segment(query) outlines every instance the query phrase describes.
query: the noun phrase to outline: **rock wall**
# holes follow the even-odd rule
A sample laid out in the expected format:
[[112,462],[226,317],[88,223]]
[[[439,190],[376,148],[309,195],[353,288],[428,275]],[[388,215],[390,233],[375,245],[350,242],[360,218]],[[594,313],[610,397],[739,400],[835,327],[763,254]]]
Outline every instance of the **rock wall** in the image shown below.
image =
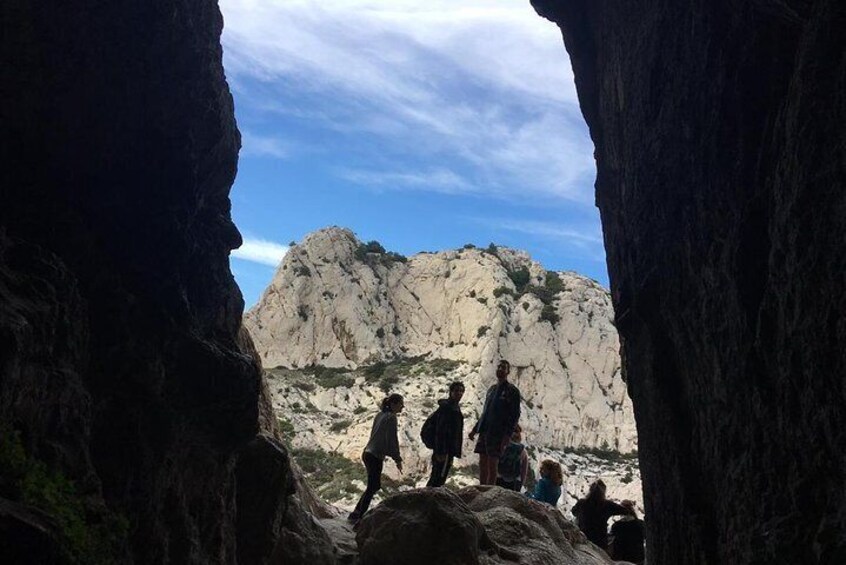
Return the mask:
[[[236,169],[239,136],[221,63],[221,16],[215,1],[28,2],[12,0],[1,7],[4,80],[0,101],[2,169],[0,204],[0,424],[5,432],[17,430],[27,455],[74,482],[80,499],[128,520],[127,543],[116,550],[117,560],[141,563],[235,563],[239,554],[255,556],[269,552],[278,533],[254,532],[239,536],[238,523],[286,512],[287,496],[275,497],[276,508],[256,508],[237,498],[236,467],[241,449],[252,465],[267,464],[269,486],[290,483],[285,449],[252,441],[259,430],[260,363],[239,335],[243,302],[228,268],[229,251],[240,244],[240,235],[230,219],[229,191]],[[4,514],[1,534],[10,535],[9,521],[26,527],[21,518]]]
[[[412,397],[416,388],[431,401],[444,396],[450,379],[460,378],[467,385],[468,427],[475,423],[473,410],[479,411],[487,387],[495,382],[495,364],[502,356],[512,361],[512,379],[524,396],[522,421],[533,445],[555,447],[602,447],[627,453],[638,448],[632,411],[620,374],[619,346],[608,292],[594,281],[573,273],[549,273],[524,252],[500,247],[493,253],[474,248],[419,254],[401,260],[387,252],[363,254],[361,243],[350,230],[330,227],[308,235],[288,253],[258,304],[244,318],[265,367],[303,368],[313,366],[357,368],[379,362],[420,357],[457,361],[464,366],[438,372],[424,363],[407,363],[390,387]],[[297,397],[303,390],[285,390],[282,401],[314,403],[323,413],[334,411],[351,418],[354,410],[375,404],[362,378],[355,387],[335,387],[330,392]],[[417,405],[418,412],[410,423],[409,437],[416,438],[419,419],[432,410]],[[538,294],[517,287],[511,277],[522,269],[526,289],[536,288]],[[358,429],[364,440],[369,432],[369,418]],[[357,453],[364,443],[350,447]]]
[[598,203],[602,218],[625,374],[635,407],[650,540],[648,546],[651,564],[841,563],[846,561],[846,409],[846,186],[846,56],[841,33],[846,27],[846,5],[835,0],[793,1],[594,2],[586,0],[531,0],[538,13],[560,25],[575,74],[580,102],[596,146]]

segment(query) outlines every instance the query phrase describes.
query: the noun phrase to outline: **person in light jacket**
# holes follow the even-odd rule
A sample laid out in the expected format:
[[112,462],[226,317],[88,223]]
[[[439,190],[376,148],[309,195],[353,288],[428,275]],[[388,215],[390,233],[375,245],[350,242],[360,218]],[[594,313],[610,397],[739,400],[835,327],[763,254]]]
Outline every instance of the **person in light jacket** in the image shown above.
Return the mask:
[[402,472],[402,459],[400,455],[397,433],[397,414],[401,413],[404,407],[404,401],[402,396],[398,394],[391,394],[382,401],[380,411],[374,419],[370,437],[362,455],[362,459],[367,472],[367,486],[355,508],[347,519],[352,522],[358,522],[367,511],[374,495],[381,487],[381,476],[385,457],[390,457],[394,460],[399,471]]

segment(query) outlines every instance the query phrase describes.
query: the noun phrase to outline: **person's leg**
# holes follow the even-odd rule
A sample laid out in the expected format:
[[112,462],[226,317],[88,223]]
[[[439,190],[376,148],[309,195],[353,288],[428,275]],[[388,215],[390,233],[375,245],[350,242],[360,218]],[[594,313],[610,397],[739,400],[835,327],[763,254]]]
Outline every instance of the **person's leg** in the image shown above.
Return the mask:
[[360,519],[367,511],[375,494],[381,487],[381,474],[383,465],[383,461],[378,458],[365,452],[363,459],[367,472],[367,486],[354,510],[350,515],[350,519],[355,520]]
[[444,461],[436,461],[433,455],[432,460],[432,473],[426,487],[440,487],[445,484],[449,471],[452,465],[453,458],[451,456],[447,456]]
[[486,458],[487,470],[487,474],[488,482],[484,484],[494,485],[496,481],[497,475],[497,471],[499,458],[488,455]]
[[480,453],[479,456],[480,480],[480,485],[484,485],[488,484],[488,459],[487,455]]
[[439,479],[444,462],[440,462],[436,461],[434,453],[431,459],[431,472],[429,480],[426,486],[429,487],[437,487],[442,486],[442,483],[439,484]]

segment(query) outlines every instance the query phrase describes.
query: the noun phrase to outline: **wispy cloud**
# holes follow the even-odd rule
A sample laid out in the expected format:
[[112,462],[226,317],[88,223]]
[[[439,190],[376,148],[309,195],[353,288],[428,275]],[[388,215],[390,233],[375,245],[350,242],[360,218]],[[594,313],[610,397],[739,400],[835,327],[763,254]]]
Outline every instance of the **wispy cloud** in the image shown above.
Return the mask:
[[[340,171],[344,179],[385,189],[393,182],[399,187],[461,194],[484,188],[484,194],[566,200],[588,204],[592,199],[593,147],[580,116],[571,73],[557,28],[536,15],[527,1],[501,0],[221,0],[226,22],[224,38],[226,72],[242,99],[263,112],[278,113],[337,134],[324,136],[327,143],[346,132],[367,133],[373,141],[371,160],[380,166]],[[377,177],[371,169],[387,169]]]
[[563,245],[572,252],[576,252],[577,255],[598,261],[604,261],[605,257],[604,247],[598,220],[594,222],[587,220],[562,223],[501,218],[484,218],[474,217],[465,219],[495,230],[520,233],[535,238],[548,240],[553,242],[557,245]]
[[260,156],[266,156],[281,159],[285,159],[290,157],[292,152],[290,143],[279,138],[259,135],[246,129],[242,129],[242,154]]
[[423,190],[451,194],[465,194],[475,192],[475,187],[459,175],[447,169],[438,168],[424,171],[397,172],[345,169],[338,172],[341,177],[356,184],[372,188],[378,191],[385,190]]
[[241,247],[232,252],[232,257],[275,267],[280,263],[289,249],[289,247],[275,242],[256,238],[245,238]]

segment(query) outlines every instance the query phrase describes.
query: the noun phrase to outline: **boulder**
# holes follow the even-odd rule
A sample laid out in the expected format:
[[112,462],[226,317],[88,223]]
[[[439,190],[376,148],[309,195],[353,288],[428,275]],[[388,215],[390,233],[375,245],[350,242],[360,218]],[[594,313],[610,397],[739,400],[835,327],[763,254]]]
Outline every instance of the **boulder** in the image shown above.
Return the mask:
[[588,542],[576,527],[550,506],[530,500],[524,496],[498,487],[467,487],[458,493],[442,488],[408,491],[391,497],[367,514],[360,524],[357,539],[362,565],[421,564],[488,565],[514,563],[530,565],[597,565],[613,563],[604,552]]

